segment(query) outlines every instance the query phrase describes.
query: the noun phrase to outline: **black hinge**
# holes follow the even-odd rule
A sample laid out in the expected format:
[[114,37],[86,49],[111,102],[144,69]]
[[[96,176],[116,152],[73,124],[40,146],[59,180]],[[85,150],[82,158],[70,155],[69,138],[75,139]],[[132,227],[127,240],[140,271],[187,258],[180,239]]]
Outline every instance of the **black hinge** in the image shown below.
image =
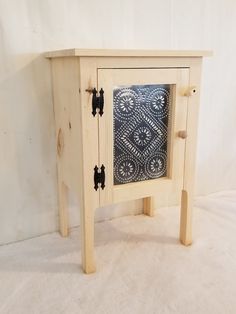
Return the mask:
[[104,99],[104,92],[102,88],[101,88],[99,92],[99,96],[97,96],[97,91],[95,87],[92,91],[93,96],[92,99],[92,112],[93,116],[95,116],[97,111],[97,107],[99,110],[99,115],[101,116],[103,115]]
[[98,169],[97,164],[94,169],[94,188],[97,192],[99,185],[98,187],[99,183],[102,189],[106,188],[105,187],[105,169],[104,165],[101,166],[100,173],[99,171],[99,167]]

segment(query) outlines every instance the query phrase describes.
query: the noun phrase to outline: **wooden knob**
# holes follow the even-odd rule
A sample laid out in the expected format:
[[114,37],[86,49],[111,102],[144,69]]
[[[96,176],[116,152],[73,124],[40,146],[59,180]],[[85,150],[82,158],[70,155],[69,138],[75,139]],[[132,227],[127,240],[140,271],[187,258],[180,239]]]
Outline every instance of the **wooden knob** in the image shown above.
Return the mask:
[[178,136],[179,138],[186,139],[187,137],[187,131],[183,130],[182,130],[178,132]]
[[184,95],[187,96],[194,96],[192,95],[196,94],[197,91],[196,86],[191,86],[185,91]]

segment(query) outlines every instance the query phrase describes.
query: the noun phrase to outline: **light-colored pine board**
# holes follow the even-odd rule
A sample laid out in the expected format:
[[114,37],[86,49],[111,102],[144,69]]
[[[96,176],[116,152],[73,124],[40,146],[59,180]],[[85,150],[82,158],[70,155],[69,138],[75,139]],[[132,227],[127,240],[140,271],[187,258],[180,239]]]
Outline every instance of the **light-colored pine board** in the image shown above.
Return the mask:
[[[154,195],[160,200],[165,201],[166,206],[175,204],[180,201],[182,191],[180,227],[180,241],[187,246],[192,243],[192,212],[194,188],[194,176],[196,152],[197,122],[199,103],[200,76],[202,57],[211,55],[211,51],[202,51],[118,50],[76,49],[68,49],[46,53],[45,56],[52,59],[53,89],[55,118],[56,123],[58,184],[60,231],[63,236],[68,235],[68,187],[78,196],[80,209],[82,254],[82,266],[85,273],[91,273],[95,271],[94,247],[94,212],[97,207],[119,202],[143,198],[144,214],[154,216],[154,199],[149,195]],[[173,103],[170,134],[168,143],[169,155],[169,161],[167,177],[122,185],[113,186],[113,87],[119,85],[146,84],[173,84]],[[102,117],[92,115],[92,95],[85,90],[94,88],[98,90],[105,87],[105,102],[104,113]],[[106,177],[105,189],[94,190],[93,173],[95,166],[101,167],[103,163],[105,167]]]
[[[93,173],[94,165],[98,163],[98,137],[93,135],[97,133],[97,121],[92,119],[90,101],[90,96],[85,92],[81,92],[81,86],[84,90],[87,85],[86,77],[87,71],[83,76],[83,81],[80,87],[80,67],[78,58],[57,58],[52,60],[52,64],[54,99],[54,106],[57,137],[60,133],[57,149],[58,185],[64,182],[72,191],[78,197],[80,209],[81,231],[82,255],[82,267],[87,274],[95,271],[94,252],[94,212],[95,208],[99,207],[99,193],[93,189]],[[60,228],[65,234],[68,227],[68,222],[65,215],[60,214]],[[94,82],[96,85],[96,77]],[[83,66],[81,71],[84,71]]]
[[59,227],[60,233],[63,237],[67,237],[69,233],[69,224],[68,219],[69,221],[68,210],[68,188],[65,184],[64,182],[58,182],[58,194],[59,212]]
[[154,215],[154,198],[152,197],[145,197],[147,198],[143,198],[143,213],[148,216],[153,217]]
[[193,60],[192,64],[190,68],[190,80],[189,84],[196,87],[196,92],[188,97],[188,104],[187,123],[186,127],[187,133],[185,155],[185,163],[184,178],[182,196],[181,207],[180,230],[180,241],[185,245],[190,245],[192,242],[192,216],[193,202],[194,192],[195,170],[196,157],[197,139],[197,133],[198,117],[200,97],[200,88],[201,66],[201,60]]
[[80,126],[81,113],[81,109],[79,95],[79,64],[77,58],[60,58],[52,60],[52,72],[53,78],[52,82],[53,86],[53,96],[55,119],[57,146],[57,161],[58,171],[60,171],[61,180],[75,193],[79,195],[80,201],[83,194],[83,189],[82,182],[83,178],[82,169],[82,162],[81,157],[83,147],[82,144],[82,134]]
[[162,57],[196,57],[211,56],[213,51],[203,50],[138,50],[132,49],[128,50],[112,49],[80,49],[74,48],[72,49],[59,50],[47,52],[43,55],[47,58],[64,57],[74,56],[83,57],[112,57],[116,56],[121,57],[157,57],[155,56]]
[[[102,88],[105,90],[105,101],[104,114],[99,120],[99,135],[100,161],[106,166],[106,188],[100,191],[100,205],[105,206],[115,202],[119,202],[141,198],[151,195],[161,196],[161,194],[166,193],[174,195],[177,201],[180,201],[183,184],[184,158],[185,142],[178,137],[179,130],[184,130],[186,126],[187,112],[187,98],[182,94],[182,89],[188,87],[189,83],[189,69],[185,68],[181,69],[177,68],[167,69],[103,69],[98,69],[98,77],[99,89]],[[140,84],[170,84],[174,86],[173,91],[173,106],[172,111],[170,144],[171,148],[169,156],[168,174],[168,178],[163,178],[141,182],[117,185],[113,185],[113,174],[114,172],[113,165],[113,90],[114,86],[123,86],[138,85]]]
[[100,190],[95,191],[94,186],[94,168],[97,164],[99,168],[99,150],[98,127],[98,116],[92,116],[92,95],[85,90],[97,87],[97,70],[92,60],[88,61],[84,59],[80,59],[80,75],[81,81],[80,88],[81,110],[81,127],[82,131],[83,153],[82,157],[83,163],[83,184],[84,190],[83,201],[81,209],[82,259],[83,269],[86,274],[95,272],[96,268],[95,266],[94,247],[94,210],[100,206]]
[[[68,58],[60,58],[52,60],[52,74],[53,96],[55,119],[55,124],[57,144],[57,161],[58,183],[59,216],[59,228],[62,235],[67,237],[69,228],[68,221],[68,199],[67,201],[68,188],[72,189],[76,194],[81,183],[82,175],[76,160],[78,160],[80,156],[80,151],[78,147],[75,143],[79,141],[80,135],[80,131],[75,122],[77,114],[77,108],[78,108],[75,95],[73,92],[78,86],[78,74],[74,73],[73,69],[76,63],[75,59],[68,60]],[[80,199],[82,194],[82,190],[80,190]],[[69,124],[71,125],[71,129],[69,128]]]

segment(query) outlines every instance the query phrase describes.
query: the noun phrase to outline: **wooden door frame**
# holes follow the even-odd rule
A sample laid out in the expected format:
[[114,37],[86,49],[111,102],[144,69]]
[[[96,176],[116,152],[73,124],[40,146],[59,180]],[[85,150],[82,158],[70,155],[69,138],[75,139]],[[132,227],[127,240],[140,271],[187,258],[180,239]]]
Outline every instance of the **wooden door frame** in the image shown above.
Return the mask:
[[[100,205],[103,206],[119,202],[137,199],[159,194],[161,195],[165,194],[174,195],[176,199],[180,199],[181,190],[183,185],[184,161],[185,142],[176,136],[179,130],[185,130],[186,126],[187,112],[187,97],[184,96],[183,88],[188,88],[189,84],[189,68],[148,68],[142,69],[136,68],[134,69],[98,69],[99,89],[104,87],[106,95],[106,104],[104,110],[104,115],[100,118],[99,131],[100,160],[107,167],[106,178],[107,184],[106,189],[100,191]],[[143,85],[158,84],[165,84],[172,85],[173,89],[172,111],[171,118],[172,122],[170,127],[171,133],[169,144],[169,176],[145,181],[128,183],[115,186],[113,184],[113,154],[112,150],[113,146],[113,86],[126,85],[136,85],[138,84]]]

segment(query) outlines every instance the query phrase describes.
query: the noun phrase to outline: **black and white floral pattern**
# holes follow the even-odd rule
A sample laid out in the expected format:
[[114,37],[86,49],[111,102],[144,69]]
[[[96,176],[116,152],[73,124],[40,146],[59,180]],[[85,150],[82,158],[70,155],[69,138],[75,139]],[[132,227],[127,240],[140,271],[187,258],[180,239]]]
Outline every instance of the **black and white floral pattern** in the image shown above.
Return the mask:
[[113,90],[114,103],[114,185],[120,184],[158,178],[166,175],[167,167],[167,137],[170,108],[170,85],[134,85],[132,86],[118,87]]

